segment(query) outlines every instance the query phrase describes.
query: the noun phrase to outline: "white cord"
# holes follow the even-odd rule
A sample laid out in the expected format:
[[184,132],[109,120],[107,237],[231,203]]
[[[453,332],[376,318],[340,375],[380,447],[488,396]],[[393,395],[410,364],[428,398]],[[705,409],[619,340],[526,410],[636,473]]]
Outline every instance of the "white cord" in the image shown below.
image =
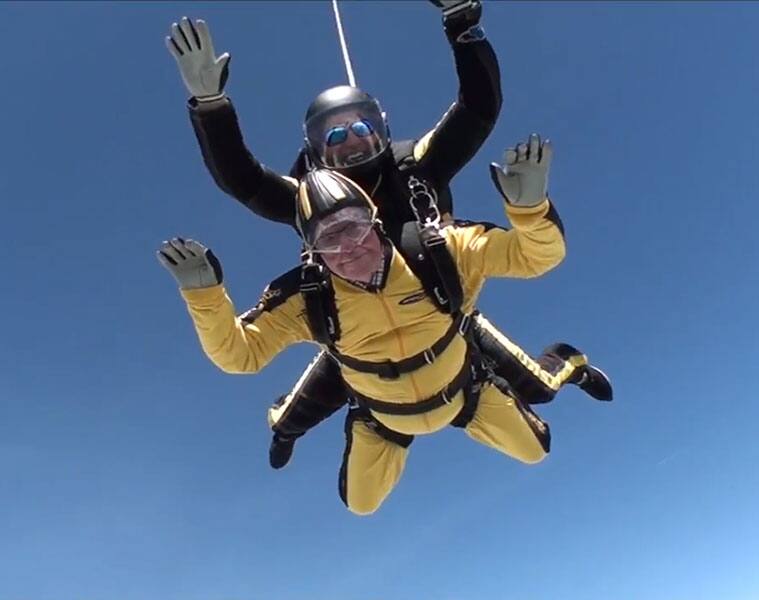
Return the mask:
[[340,16],[337,0],[332,0],[333,8],[341,45],[343,57],[348,77],[349,85],[356,88],[356,82],[352,68],[349,54]]

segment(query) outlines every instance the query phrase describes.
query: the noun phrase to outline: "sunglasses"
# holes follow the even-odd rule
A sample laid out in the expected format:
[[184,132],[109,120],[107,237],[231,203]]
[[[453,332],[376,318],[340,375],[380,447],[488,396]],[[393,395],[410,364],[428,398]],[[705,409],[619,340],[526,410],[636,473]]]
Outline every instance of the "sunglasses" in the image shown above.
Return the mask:
[[369,121],[365,119],[361,119],[350,124],[332,127],[326,134],[325,138],[327,147],[339,145],[347,140],[349,130],[359,137],[368,137],[374,133],[374,129]]
[[337,231],[332,232],[328,232],[318,237],[314,244],[313,252],[323,254],[333,254],[343,252],[350,247],[351,249],[361,244],[368,236],[372,230],[374,224],[370,221],[356,221],[348,224],[344,227]]

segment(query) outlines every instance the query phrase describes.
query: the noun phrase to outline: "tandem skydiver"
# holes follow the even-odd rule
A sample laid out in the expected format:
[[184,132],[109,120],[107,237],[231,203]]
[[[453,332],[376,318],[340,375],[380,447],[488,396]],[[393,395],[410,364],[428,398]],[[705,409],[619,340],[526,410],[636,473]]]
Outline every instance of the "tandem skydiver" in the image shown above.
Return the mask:
[[[222,267],[211,251],[197,241],[175,238],[162,244],[156,256],[177,281],[205,353],[220,369],[230,373],[256,373],[284,348],[301,341],[321,341],[328,315],[337,318],[332,323],[341,333],[332,338],[333,356],[352,399],[345,423],[346,445],[339,477],[339,495],[350,511],[362,515],[375,512],[400,479],[413,436],[433,433],[449,425],[463,428],[471,438],[526,463],[540,462],[550,450],[549,426],[487,364],[467,323],[471,321],[477,297],[487,277],[537,277],[560,263],[566,253],[561,223],[545,190],[552,152],[550,143],[532,135],[530,141],[506,152],[506,165],[494,168],[494,180],[505,201],[505,209],[513,228],[508,230],[489,223],[461,222],[449,225],[407,223],[398,244],[385,233],[376,207],[362,187],[334,170],[314,169],[301,178],[296,202],[296,225],[305,245],[303,263],[268,285],[260,304],[238,317],[223,285]],[[438,279],[447,279],[442,265],[448,260],[459,275],[458,286],[445,287],[452,307],[438,301],[424,280],[434,263]],[[317,265],[324,286],[321,293],[302,287],[303,272]],[[396,378],[383,377],[381,367],[392,363],[400,370]],[[440,347],[434,361],[424,361],[424,353],[432,346]],[[368,321],[365,315],[380,311],[388,318]],[[574,369],[568,362],[558,377],[569,375]],[[415,302],[401,301],[413,295]]]
[[[450,220],[453,206],[448,182],[471,159],[494,127],[502,103],[497,58],[480,25],[481,7],[478,1],[433,2],[443,9],[443,28],[453,51],[459,82],[458,97],[433,129],[417,140],[391,141],[384,112],[375,98],[356,87],[337,86],[320,93],[309,106],[304,120],[305,143],[288,176],[279,175],[258,161],[244,143],[233,104],[224,91],[230,57],[227,52],[216,58],[207,24],[200,20],[193,22],[186,18],[173,25],[166,44],[179,66],[180,72],[191,97],[188,104],[191,119],[206,165],[219,187],[255,213],[269,220],[295,225],[295,209],[292,199],[298,190],[298,182],[310,167],[328,168],[347,176],[359,184],[376,205],[388,237],[396,241],[405,222],[427,218],[430,211],[441,213],[443,220]],[[564,382],[575,383],[595,398],[611,399],[609,380],[576,349],[565,344],[548,347],[536,361],[494,327],[481,315],[477,315],[473,326],[483,351],[526,404],[549,401]],[[288,463],[296,439],[348,402],[348,395],[333,356],[323,350],[310,364],[290,393],[279,398],[268,414],[274,435],[270,449],[270,462],[276,469]],[[577,366],[566,380],[555,377],[568,362]]]

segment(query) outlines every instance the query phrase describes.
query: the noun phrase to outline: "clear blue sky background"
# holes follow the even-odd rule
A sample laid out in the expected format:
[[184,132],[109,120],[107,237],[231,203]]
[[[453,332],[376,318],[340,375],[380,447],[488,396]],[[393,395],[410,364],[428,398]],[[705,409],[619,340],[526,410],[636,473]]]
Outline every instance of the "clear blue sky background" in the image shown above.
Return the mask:
[[[235,100],[249,147],[270,167],[286,171],[299,145],[301,116],[314,94],[345,79],[329,3],[64,3],[2,3],[0,65],[0,236],[4,249],[0,329],[0,600],[247,600],[512,599],[527,600],[755,600],[759,595],[757,344],[757,251],[755,206],[759,187],[759,89],[756,3],[485,3],[483,23],[501,61],[505,102],[498,125],[486,145],[454,182],[457,216],[504,222],[501,206],[486,171],[506,147],[535,131],[551,137],[557,146],[550,189],[567,228],[568,258],[539,281],[491,281],[482,296],[481,309],[531,353],[556,340],[573,341],[614,378],[617,399],[610,405],[593,402],[573,387],[540,412],[553,424],[553,453],[540,466],[525,466],[478,446],[455,429],[415,441],[403,480],[377,515],[364,519],[348,513],[337,497],[336,482],[343,444],[341,415],[300,441],[293,463],[281,473],[268,468],[266,407],[291,386],[314,351],[310,345],[289,350],[258,376],[225,376],[204,357],[173,281],[153,258],[160,241],[178,233],[204,241],[218,253],[239,310],[255,304],[264,284],[297,261],[298,241],[288,228],[259,220],[217,189],[203,166],[185,108],[186,92],[163,40],[171,22],[184,15],[208,20],[217,50],[233,53],[227,92]],[[396,138],[419,136],[432,126],[456,95],[455,71],[437,12],[425,2],[344,2],[343,14],[359,84],[382,100]]]

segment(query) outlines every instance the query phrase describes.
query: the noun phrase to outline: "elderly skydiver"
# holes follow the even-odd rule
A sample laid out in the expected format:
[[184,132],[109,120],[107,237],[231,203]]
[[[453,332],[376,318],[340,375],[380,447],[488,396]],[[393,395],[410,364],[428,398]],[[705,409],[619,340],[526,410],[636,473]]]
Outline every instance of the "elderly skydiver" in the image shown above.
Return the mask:
[[[177,279],[204,351],[219,368],[230,373],[256,373],[278,353],[298,341],[324,342],[325,331],[331,332],[330,355],[335,360],[352,400],[346,419],[346,447],[339,476],[339,495],[351,512],[365,514],[375,512],[400,479],[413,436],[432,433],[450,425],[463,428],[471,438],[528,464],[542,460],[549,451],[550,436],[547,424],[534,413],[488,365],[469,326],[479,292],[488,277],[536,277],[558,265],[566,253],[560,220],[545,190],[551,155],[551,145],[532,136],[530,141],[506,152],[506,166],[494,169],[494,180],[504,198],[506,212],[514,228],[508,230],[489,223],[460,222],[441,227],[433,223],[407,223],[398,243],[385,234],[377,208],[361,186],[337,172],[317,168],[302,177],[296,201],[297,227],[305,245],[304,263],[270,283],[257,307],[238,316],[225,290],[220,263],[213,253],[197,241],[175,238],[163,244],[157,254],[159,261]],[[436,273],[448,303],[429,292]],[[455,283],[447,279],[444,262],[452,263],[459,276]],[[381,369],[392,364],[397,371],[396,377],[384,377]],[[366,320],[367,313],[382,312],[384,319]],[[432,346],[437,348],[435,359],[429,362],[425,355]],[[575,370],[567,363],[560,377]]]
[[[258,161],[244,143],[233,104],[224,91],[230,57],[228,53],[216,56],[207,25],[201,20],[193,22],[186,18],[173,25],[166,45],[178,64],[182,78],[191,96],[187,106],[206,166],[220,188],[263,218],[295,226],[296,213],[292,199],[298,188],[298,180],[313,166],[330,169],[347,176],[359,184],[376,205],[387,236],[396,242],[405,222],[426,218],[430,204],[414,203],[415,182],[422,183],[443,218],[450,218],[453,208],[449,182],[474,155],[494,127],[502,102],[497,58],[480,25],[481,4],[474,0],[431,0],[443,10],[443,26],[452,50],[459,81],[458,97],[432,130],[415,140],[391,141],[384,111],[377,100],[357,87],[337,86],[321,92],[309,106],[303,123],[305,144],[288,176],[279,175]],[[526,404],[549,401],[564,382],[576,383],[595,398],[610,399],[611,390],[604,374],[588,364],[582,352],[564,344],[550,346],[536,361],[479,315],[473,328],[497,372],[510,383]],[[348,398],[335,361],[323,351],[307,368],[292,391],[278,399],[268,415],[274,433],[270,451],[270,463],[277,469],[289,461],[296,439],[345,404]],[[577,368],[565,379],[555,377],[569,360]]]

